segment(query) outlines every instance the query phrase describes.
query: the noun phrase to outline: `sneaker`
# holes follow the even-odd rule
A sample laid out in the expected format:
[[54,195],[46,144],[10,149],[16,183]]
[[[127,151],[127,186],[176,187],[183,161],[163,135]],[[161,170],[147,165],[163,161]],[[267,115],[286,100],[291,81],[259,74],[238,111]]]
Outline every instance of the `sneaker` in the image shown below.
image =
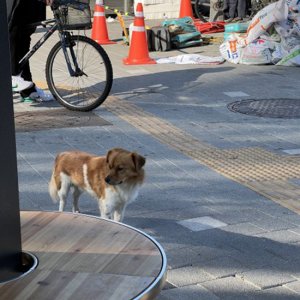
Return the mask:
[[49,92],[46,92],[41,89],[40,89],[36,87],[36,92],[32,92],[29,96],[25,97],[24,98],[23,96],[21,101],[26,103],[41,102],[46,102],[53,101],[54,99],[53,95]]
[[33,82],[24,80],[21,76],[12,76],[12,88],[13,92],[20,92],[24,90],[28,89],[34,85]]
[[37,102],[36,99],[32,98],[29,96],[27,97],[21,97],[21,102],[28,103],[32,103]]
[[37,87],[36,88],[36,92],[38,95],[40,99],[40,102],[44,102],[53,101],[55,100],[53,95],[49,92],[43,90]]

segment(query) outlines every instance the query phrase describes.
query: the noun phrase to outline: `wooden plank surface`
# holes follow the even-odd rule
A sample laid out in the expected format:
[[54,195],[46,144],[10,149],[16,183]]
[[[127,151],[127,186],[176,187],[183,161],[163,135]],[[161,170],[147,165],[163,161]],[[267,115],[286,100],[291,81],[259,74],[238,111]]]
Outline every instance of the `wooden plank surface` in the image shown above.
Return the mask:
[[0,285],[0,291],[1,299],[39,300],[52,299],[62,300],[103,299],[129,300],[137,296],[159,277],[164,277],[162,273],[163,257],[161,250],[150,238],[135,230],[120,224],[97,218],[76,214],[52,212],[22,212],[21,215],[23,251],[29,252],[37,256],[39,264],[36,270],[22,278],[5,284]]

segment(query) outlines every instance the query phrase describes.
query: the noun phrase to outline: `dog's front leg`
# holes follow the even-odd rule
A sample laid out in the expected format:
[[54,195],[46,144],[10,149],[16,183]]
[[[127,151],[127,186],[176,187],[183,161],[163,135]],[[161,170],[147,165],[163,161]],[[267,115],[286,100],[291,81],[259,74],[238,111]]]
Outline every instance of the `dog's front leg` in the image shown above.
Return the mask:
[[107,219],[111,219],[111,212],[108,208],[104,200],[99,199],[98,202],[100,212],[100,216],[103,218]]
[[125,207],[119,207],[114,211],[113,216],[113,220],[118,222],[122,222],[124,217]]

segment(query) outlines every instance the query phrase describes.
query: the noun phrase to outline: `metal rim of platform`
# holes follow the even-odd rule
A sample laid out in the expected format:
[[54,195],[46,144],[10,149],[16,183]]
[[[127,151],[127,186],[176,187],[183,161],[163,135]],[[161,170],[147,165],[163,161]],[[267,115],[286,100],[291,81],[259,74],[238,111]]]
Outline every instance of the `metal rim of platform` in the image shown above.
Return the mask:
[[24,256],[26,256],[32,260],[31,266],[28,269],[28,270],[15,277],[8,280],[2,281],[1,280],[0,285],[2,284],[6,284],[10,282],[18,280],[24,277],[29,274],[33,271],[35,270],[38,265],[39,262],[37,257],[31,253],[27,251],[22,251],[21,255]]
[[[150,284],[147,288],[140,292],[141,293],[134,298],[130,299],[132,300],[140,300],[153,299],[151,295],[156,296],[161,290],[165,282],[167,273],[167,258],[165,252],[159,242],[149,235],[141,230],[127,224],[118,222],[108,219],[106,219],[99,217],[91,215],[83,214],[80,213],[80,215],[84,216],[103,220],[123,226],[135,231],[141,234],[153,242],[153,243],[158,249],[159,250],[162,257],[162,264],[161,269],[155,280]],[[72,214],[74,213],[68,212],[63,212],[68,214]]]

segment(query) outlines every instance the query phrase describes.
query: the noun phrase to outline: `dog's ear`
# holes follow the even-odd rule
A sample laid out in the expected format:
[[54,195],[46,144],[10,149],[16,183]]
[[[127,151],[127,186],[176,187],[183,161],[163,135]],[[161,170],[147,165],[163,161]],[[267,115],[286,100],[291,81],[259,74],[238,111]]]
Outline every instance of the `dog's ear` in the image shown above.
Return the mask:
[[106,157],[106,162],[109,166],[109,163],[113,161],[116,156],[121,152],[126,151],[120,148],[114,148],[112,149],[111,149],[107,152]]
[[108,165],[110,161],[111,162],[118,153],[122,151],[122,149],[120,148],[114,148],[110,150],[109,150],[106,155],[106,162]]
[[146,159],[142,156],[134,152],[132,153],[131,154],[131,155],[135,168],[137,171],[139,170],[145,165]]

